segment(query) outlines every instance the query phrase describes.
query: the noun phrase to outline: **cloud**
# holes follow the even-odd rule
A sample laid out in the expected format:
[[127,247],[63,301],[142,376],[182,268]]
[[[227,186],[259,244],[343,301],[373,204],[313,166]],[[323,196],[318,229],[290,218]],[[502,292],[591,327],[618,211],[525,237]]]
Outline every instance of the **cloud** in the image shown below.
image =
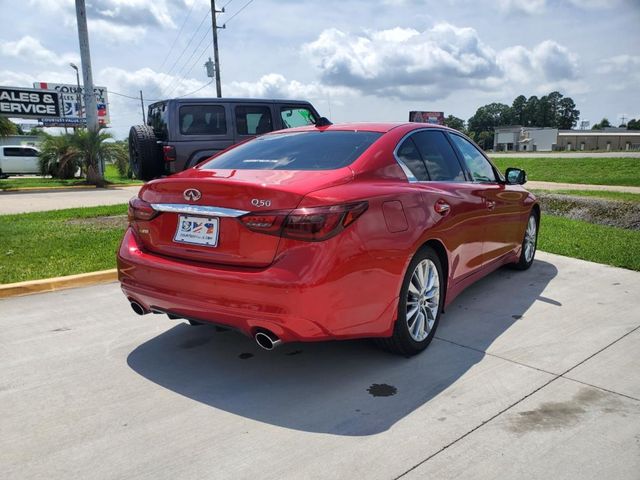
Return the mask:
[[497,52],[481,41],[476,31],[471,28],[460,28],[447,23],[441,23],[423,32],[406,28],[396,28],[353,35],[334,28],[323,31],[316,40],[303,46],[302,51],[318,70],[322,81],[328,85],[356,90],[363,94],[404,99],[438,100],[457,90],[497,91],[512,83],[525,84],[542,83],[546,86],[576,80],[578,75],[578,58],[565,47],[551,40],[546,40],[531,48],[515,46]]
[[631,73],[636,74],[640,73],[640,56],[635,56],[626,54],[622,54],[603,60],[597,70],[598,73],[607,74],[614,73],[627,74]]
[[95,37],[103,40],[107,43],[113,44],[134,43],[139,43],[143,38],[147,30],[145,27],[137,25],[123,25],[115,24],[102,19],[93,20],[88,18],[88,27],[91,38]]
[[319,71],[322,81],[330,85],[356,89],[365,94],[388,95],[403,98],[424,97],[430,99],[442,98],[453,88],[482,88],[484,83],[500,73],[495,52],[481,41],[473,28],[460,28],[441,22],[423,33],[413,29],[399,27],[387,30],[365,32],[357,36],[334,28],[323,31],[316,40],[303,46],[303,54],[308,57]]
[[50,65],[65,66],[72,62],[79,62],[79,56],[71,53],[59,54],[44,47],[38,39],[27,35],[16,41],[7,41],[0,43],[0,55],[17,58],[30,62]]
[[120,24],[137,26],[144,25],[157,25],[162,27],[175,28],[176,26],[169,11],[166,0],[104,0],[87,5],[87,13],[88,17],[94,16],[100,19],[106,20],[116,24]]
[[317,82],[303,83],[296,80],[289,80],[283,75],[276,73],[272,73],[264,75],[258,80],[254,82],[241,81],[234,81],[225,86],[225,95],[229,96],[263,98],[316,99],[325,99],[332,96],[341,96],[342,97],[356,94],[355,90],[344,87],[333,87],[323,85]]
[[531,15],[544,13],[546,9],[546,0],[499,0],[498,5],[503,12],[509,14],[522,14]]
[[545,40],[531,49],[518,45],[502,50],[498,55],[498,60],[507,78],[520,82],[525,82],[533,80],[550,82],[575,79],[578,75],[578,61],[576,56],[565,47],[551,40]]

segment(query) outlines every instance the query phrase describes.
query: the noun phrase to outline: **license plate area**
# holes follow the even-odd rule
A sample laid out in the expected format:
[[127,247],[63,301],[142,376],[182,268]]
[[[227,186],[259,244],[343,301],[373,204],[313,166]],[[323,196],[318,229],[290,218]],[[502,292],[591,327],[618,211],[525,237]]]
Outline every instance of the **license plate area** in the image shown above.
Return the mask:
[[212,247],[217,247],[219,234],[219,217],[207,217],[183,215],[179,215],[176,230],[173,241],[179,243]]

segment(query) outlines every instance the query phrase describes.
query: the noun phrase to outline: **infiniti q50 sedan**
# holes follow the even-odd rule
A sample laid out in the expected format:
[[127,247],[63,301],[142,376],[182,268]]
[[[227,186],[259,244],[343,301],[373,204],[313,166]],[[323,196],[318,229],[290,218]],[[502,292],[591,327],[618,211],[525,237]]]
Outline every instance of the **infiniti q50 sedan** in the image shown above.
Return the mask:
[[147,183],[129,204],[129,225],[117,254],[120,285],[136,314],[161,313],[197,324],[208,323],[231,328],[254,338],[262,348],[271,349],[283,342],[375,337],[384,348],[405,355],[418,354],[432,341],[443,309],[466,287],[504,264],[526,270],[534,260],[540,216],[537,199],[522,187],[527,175],[520,169],[508,169],[504,177],[477,146],[461,133],[444,127],[414,123],[362,123],[303,127],[268,134],[234,146],[185,172]]

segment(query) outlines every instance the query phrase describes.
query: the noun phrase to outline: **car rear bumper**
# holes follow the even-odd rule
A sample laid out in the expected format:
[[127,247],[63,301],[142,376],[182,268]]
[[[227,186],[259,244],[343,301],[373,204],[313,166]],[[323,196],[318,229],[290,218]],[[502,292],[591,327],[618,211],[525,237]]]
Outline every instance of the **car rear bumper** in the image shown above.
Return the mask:
[[[132,230],[128,228],[117,255],[119,279],[125,296],[131,301],[136,301],[148,310],[156,309],[187,318],[228,326],[250,336],[263,329],[273,332],[285,342],[390,336],[397,309],[397,276],[377,266],[368,269],[362,262],[371,259],[367,254],[355,255],[346,260],[341,253],[330,253],[334,249],[311,244],[306,248],[293,249],[292,253],[280,256],[271,266],[261,269],[209,265],[157,255],[143,249]],[[336,241],[335,247],[345,247]]]

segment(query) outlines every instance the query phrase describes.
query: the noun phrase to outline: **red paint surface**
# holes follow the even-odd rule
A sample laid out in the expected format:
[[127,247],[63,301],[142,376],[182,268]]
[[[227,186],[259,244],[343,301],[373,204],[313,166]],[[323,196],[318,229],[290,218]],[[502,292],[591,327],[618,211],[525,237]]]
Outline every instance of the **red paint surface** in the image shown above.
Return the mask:
[[[434,182],[409,183],[392,152],[404,135],[415,129],[443,127],[414,124],[357,124],[329,126],[321,129],[378,131],[385,133],[349,167],[330,171],[209,170],[191,169],[167,178],[147,183],[138,196],[149,203],[187,203],[181,194],[188,188],[199,188],[203,197],[194,204],[263,212],[250,205],[251,198],[271,199],[270,211],[335,205],[361,201],[368,201],[368,208],[359,218],[334,237],[314,243],[249,231],[237,218],[220,218],[220,238],[216,248],[173,243],[178,214],[162,213],[148,221],[132,221],[118,252],[119,277],[126,296],[148,308],[155,307],[187,317],[231,326],[251,336],[258,329],[269,329],[286,341],[390,336],[396,316],[400,285],[411,258],[425,242],[438,242],[446,252],[446,304],[450,303],[462,289],[503,264],[517,260],[528,216],[536,198],[519,185]],[[440,200],[451,206],[447,215],[438,214],[433,206]],[[314,130],[312,126],[295,130]]]

